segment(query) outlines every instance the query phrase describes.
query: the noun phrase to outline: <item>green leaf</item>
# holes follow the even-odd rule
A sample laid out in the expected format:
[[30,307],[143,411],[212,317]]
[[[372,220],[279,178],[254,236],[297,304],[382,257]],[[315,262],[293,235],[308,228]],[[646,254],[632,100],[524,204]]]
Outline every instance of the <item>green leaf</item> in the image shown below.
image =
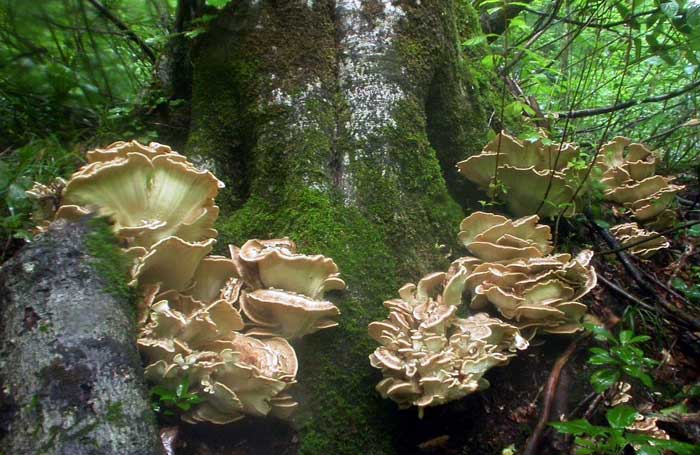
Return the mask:
[[620,377],[620,371],[613,369],[603,369],[597,371],[591,375],[590,380],[594,390],[599,393],[601,393],[611,388],[614,384],[618,382]]
[[634,423],[639,413],[632,407],[623,405],[610,409],[606,413],[606,419],[612,428],[622,429],[627,427]]
[[484,67],[490,70],[494,69],[496,65],[495,64],[495,56],[490,54],[482,58],[480,62]]
[[630,330],[622,330],[619,335],[620,343],[623,345],[627,344],[634,336],[634,332]]
[[628,344],[633,344],[643,342],[647,342],[645,341],[651,340],[651,337],[646,335],[639,335],[634,337],[628,341]]
[[472,47],[486,42],[487,40],[487,36],[485,35],[479,35],[475,37],[474,37],[462,42],[462,46],[467,47]]
[[580,419],[567,422],[551,422],[548,424],[561,433],[571,434],[575,435],[590,434],[595,431],[595,427],[588,422],[587,420],[583,419]]
[[677,15],[679,10],[679,6],[675,0],[670,1],[660,5],[661,10],[668,18],[673,19]]
[[617,339],[609,331],[602,327],[592,324],[586,323],[582,325],[588,330],[592,332],[597,340],[602,341],[607,341],[614,345],[618,344]]
[[222,8],[231,2],[231,0],[206,0],[207,4],[216,8],[220,9]]
[[700,224],[697,224],[690,227],[686,230],[686,234],[691,237],[700,237]]
[[700,455],[700,446],[676,441],[670,440],[666,440],[652,439],[652,443],[659,448],[672,451],[678,455]]
[[592,365],[608,365],[615,364],[618,362],[606,352],[602,354],[596,354],[590,357],[586,362]]
[[639,379],[645,386],[649,388],[653,388],[654,386],[653,380],[650,375],[643,371],[640,366],[636,366],[624,365],[622,368],[625,373],[630,376]]

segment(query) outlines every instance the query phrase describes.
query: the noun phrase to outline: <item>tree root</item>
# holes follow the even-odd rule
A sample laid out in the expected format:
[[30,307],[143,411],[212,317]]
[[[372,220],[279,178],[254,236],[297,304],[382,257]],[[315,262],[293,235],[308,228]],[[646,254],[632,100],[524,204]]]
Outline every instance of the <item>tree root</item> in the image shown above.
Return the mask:
[[556,360],[548,378],[545,390],[543,401],[542,411],[536,427],[528,440],[522,453],[524,455],[535,455],[539,453],[538,449],[544,432],[550,419],[550,415],[563,367],[565,366],[571,356],[576,350],[580,341],[590,336],[587,334],[578,337],[571,342],[567,348]]

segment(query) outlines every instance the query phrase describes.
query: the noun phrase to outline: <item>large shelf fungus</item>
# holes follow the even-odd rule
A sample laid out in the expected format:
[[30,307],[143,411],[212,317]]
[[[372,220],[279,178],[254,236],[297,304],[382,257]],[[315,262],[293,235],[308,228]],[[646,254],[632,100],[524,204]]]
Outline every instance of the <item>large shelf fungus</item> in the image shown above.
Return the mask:
[[63,192],[63,204],[97,210],[98,214],[110,217],[113,221],[116,235],[128,241],[129,245],[147,248],[172,235],[186,241],[194,242],[216,237],[217,233],[213,228],[219,210],[213,201],[223,184],[209,172],[198,170],[182,156],[157,143],[146,146],[134,143],[116,143],[106,149],[88,153],[90,162],[72,175]]
[[451,269],[465,268],[468,274],[466,284],[472,295],[471,307],[476,310],[486,309],[490,305],[494,306],[502,316],[529,334],[539,330],[549,333],[572,333],[581,329],[580,322],[588,307],[579,300],[596,285],[597,276],[590,262],[593,252],[585,250],[574,257],[568,254],[552,254],[551,234],[548,226],[537,224],[539,217],[533,216],[512,220],[502,216],[483,212],[474,212],[461,223],[459,238],[472,255],[456,260]]
[[151,382],[174,389],[186,382],[201,400],[181,416],[188,422],[230,423],[246,415],[288,417],[298,405],[287,392],[296,379],[298,365],[295,351],[287,340],[337,325],[338,308],[324,297],[326,291],[345,289],[335,262],[325,256],[296,254],[296,245],[288,239],[250,240],[240,249],[230,245],[231,257],[209,256],[218,232],[212,228],[219,212],[214,200],[223,184],[209,172],[197,169],[183,156],[164,145],[152,143],[148,146],[133,141],[114,143],[106,148],[87,152],[88,163],[72,175],[69,181],[53,186],[36,185],[31,192],[41,209],[37,221],[46,226],[51,218],[74,220],[92,212],[112,220],[115,235],[123,242],[125,254],[133,261],[131,285],[139,289],[138,317],[139,333],[137,342],[146,362],[146,376]]
[[501,188],[505,189],[505,202],[512,213],[519,216],[529,215],[537,213],[544,217],[554,216],[563,211],[568,216],[576,211],[575,191],[581,176],[580,170],[571,164],[579,154],[578,148],[571,143],[549,144],[542,139],[534,142],[523,142],[502,131],[478,153],[456,164],[460,173],[485,190],[492,191]]
[[461,268],[453,274],[437,273],[426,276],[416,284],[407,284],[399,290],[400,299],[388,300],[384,304],[390,313],[386,320],[371,323],[368,328],[370,336],[381,345],[370,356],[371,365],[381,370],[384,377],[375,388],[384,397],[395,401],[401,409],[416,406],[421,417],[425,407],[439,405],[460,398],[489,386],[488,382],[483,376],[492,367],[505,365],[517,350],[525,349],[528,344],[516,327],[482,313],[465,318],[456,317],[457,308],[461,303],[467,275],[466,269]]
[[605,199],[623,206],[631,211],[633,217],[650,229],[662,229],[670,227],[676,219],[674,209],[675,195],[685,186],[672,184],[672,179],[655,174],[657,158],[646,146],[640,143],[633,143],[630,139],[623,137],[616,137],[601,147],[595,166],[600,175],[600,182],[603,186]]
[[274,239],[265,241],[250,240],[240,248],[231,248],[231,256],[240,274],[248,285],[241,295],[240,302],[241,308],[254,327],[247,333],[262,336],[281,335],[291,339],[300,337],[322,329],[337,326],[335,320],[341,313],[334,304],[323,299],[326,291],[345,289],[345,282],[339,278],[338,268],[332,259],[319,255],[310,256],[296,253],[296,245],[288,239]]

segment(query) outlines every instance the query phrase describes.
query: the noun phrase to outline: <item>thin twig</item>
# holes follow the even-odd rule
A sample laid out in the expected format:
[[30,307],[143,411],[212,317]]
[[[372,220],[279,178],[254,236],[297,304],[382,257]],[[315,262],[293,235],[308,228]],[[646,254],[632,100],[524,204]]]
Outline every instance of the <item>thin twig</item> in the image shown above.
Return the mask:
[[146,56],[151,63],[155,63],[157,56],[151,47],[115,15],[98,0],[88,0],[88,2],[104,16],[108,20],[115,25],[118,29],[122,31],[125,36],[136,44]]
[[666,100],[681,96],[699,87],[700,87],[700,79],[683,87],[663,95],[651,96],[638,100],[630,100],[610,106],[598,108],[585,109],[571,112],[560,112],[556,114],[559,118],[581,118],[604,114],[626,109],[642,104],[666,101]]

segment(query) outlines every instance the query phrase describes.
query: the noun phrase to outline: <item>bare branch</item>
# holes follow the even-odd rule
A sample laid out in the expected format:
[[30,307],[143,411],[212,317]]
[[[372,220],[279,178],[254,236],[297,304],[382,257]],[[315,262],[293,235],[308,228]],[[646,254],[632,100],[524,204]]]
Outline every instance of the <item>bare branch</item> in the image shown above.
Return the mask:
[[647,97],[640,100],[631,100],[616,104],[606,107],[586,109],[576,111],[560,112],[556,114],[559,118],[581,118],[604,114],[626,109],[641,104],[660,102],[675,98],[683,95],[699,87],[700,87],[700,79],[677,90],[672,91],[667,94]]
[[157,58],[155,53],[152,48],[122,21],[108,9],[98,0],[88,0],[89,3],[103,16],[120,30],[122,31],[125,36],[136,44],[143,52],[151,63],[155,63]]

